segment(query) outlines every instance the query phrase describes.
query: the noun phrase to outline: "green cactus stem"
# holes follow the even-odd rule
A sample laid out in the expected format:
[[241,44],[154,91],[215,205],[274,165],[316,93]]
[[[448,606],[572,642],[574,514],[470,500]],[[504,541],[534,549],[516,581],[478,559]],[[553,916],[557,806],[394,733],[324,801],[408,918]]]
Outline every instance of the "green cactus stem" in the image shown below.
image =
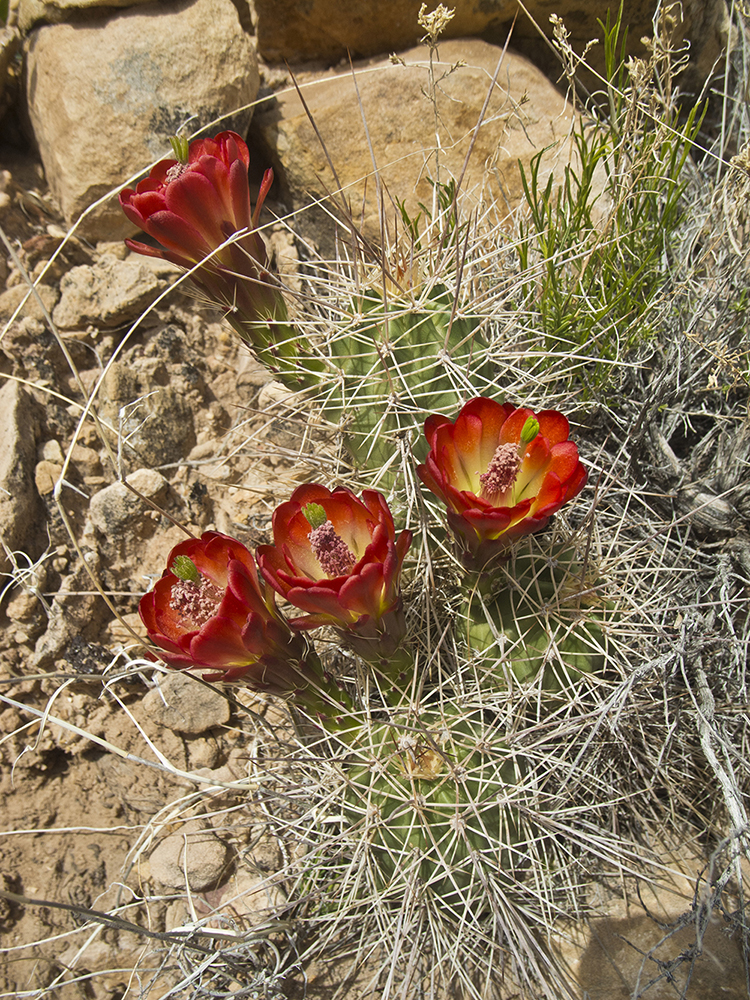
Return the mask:
[[472,886],[481,886],[485,871],[512,873],[519,853],[513,849],[519,838],[518,815],[513,803],[522,765],[510,752],[495,724],[486,721],[481,711],[457,716],[430,709],[417,716],[397,716],[392,723],[376,723],[363,731],[356,747],[357,761],[347,772],[347,820],[359,826],[366,836],[381,879],[383,892],[403,892],[405,879],[413,884],[416,877],[424,892],[442,906],[458,907]]
[[467,601],[464,611],[465,636],[468,654],[475,660],[480,656],[488,665],[495,661],[494,673],[502,672],[521,683],[532,681],[543,671],[541,687],[552,695],[568,689],[584,675],[598,671],[603,664],[606,645],[606,619],[610,610],[600,594],[601,581],[597,581],[595,571],[582,565],[572,548],[560,544],[542,555],[538,540],[529,540],[525,550],[511,552],[506,562],[493,577],[491,596],[485,597],[478,585]]
[[417,452],[425,447],[421,434],[424,419],[432,412],[453,412],[461,396],[462,375],[470,370],[474,385],[491,384],[492,372],[483,355],[486,343],[477,317],[454,316],[454,300],[442,286],[436,286],[428,298],[419,304],[390,301],[386,304],[377,292],[371,292],[358,304],[363,320],[345,335],[331,340],[332,363],[341,370],[340,383],[327,394],[323,410],[326,417],[344,428],[347,444],[358,469],[384,468],[392,461],[399,437],[410,432]]

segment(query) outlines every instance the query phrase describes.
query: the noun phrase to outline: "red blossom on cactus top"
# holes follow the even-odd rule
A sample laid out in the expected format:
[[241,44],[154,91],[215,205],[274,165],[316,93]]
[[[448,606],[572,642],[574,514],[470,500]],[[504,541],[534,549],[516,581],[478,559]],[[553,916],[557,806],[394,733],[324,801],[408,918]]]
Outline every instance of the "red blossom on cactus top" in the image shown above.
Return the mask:
[[422,482],[447,504],[449,523],[459,542],[478,564],[489,559],[494,553],[518,537],[541,529],[561,506],[580,492],[588,475],[579,459],[577,446],[569,440],[569,424],[565,415],[553,410],[535,412],[478,396],[465,404],[454,422],[442,415],[431,415],[425,423],[425,433],[430,449],[426,462],[417,469]]
[[227,320],[240,336],[252,346],[261,361],[292,384],[316,383],[319,366],[308,357],[310,349],[287,323],[287,307],[278,282],[268,270],[268,254],[264,240],[257,228],[261,208],[273,181],[273,173],[269,168],[263,178],[254,212],[251,208],[248,180],[249,149],[240,136],[227,130],[214,137],[191,142],[175,139],[173,145],[183,158],[160,161],[135,188],[121,191],[120,204],[129,220],[162,244],[157,248],[133,239],[124,241],[131,250],[142,254],[162,258],[189,270],[191,280],[207,297],[224,309]]
[[307,644],[303,637],[293,632],[275,608],[274,592],[258,576],[255,561],[249,550],[237,540],[217,532],[205,532],[201,538],[189,539],[177,545],[170,553],[167,570],[140,602],[139,612],[151,640],[160,650],[160,656],[169,666],[179,669],[202,667],[213,671],[204,677],[209,680],[243,681],[256,690],[280,694],[290,694],[316,682],[315,666],[306,664]]
[[152,257],[159,257],[190,270],[190,280],[224,310],[227,320],[272,371],[283,374],[293,384],[315,381],[309,359],[305,368],[299,365],[300,354],[310,353],[287,323],[287,308],[278,282],[269,271],[267,246],[257,228],[260,211],[273,181],[273,170],[265,171],[255,210],[251,211],[247,172],[250,155],[246,143],[234,132],[222,132],[212,139],[176,140],[172,143],[184,156],[184,160],[162,160],[134,190],[128,188],[120,193],[120,206],[129,220],[162,244],[157,248],[136,240],[124,240],[131,250]]
[[[268,260],[262,237],[250,231],[257,225],[259,213],[273,179],[272,171],[266,171],[254,214],[251,209],[248,181],[249,150],[244,141],[235,132],[225,131],[212,138],[199,139],[190,143],[186,163],[171,158],[160,161],[136,188],[123,190],[119,197],[121,207],[130,221],[162,244],[161,250],[134,240],[126,240],[126,244],[136,252],[165,259],[189,269],[207,257],[236,232],[247,229],[248,250],[253,258],[264,267]],[[231,249],[225,248],[214,260],[232,266]]]
[[262,574],[278,593],[307,615],[291,622],[297,628],[310,628],[326,624],[363,633],[370,626],[377,627],[387,615],[400,609],[399,577],[403,560],[411,542],[411,533],[405,530],[396,538],[393,518],[384,497],[376,491],[365,490],[360,498],[346,488],[338,487],[331,491],[322,485],[308,484],[297,488],[289,501],[278,506],[273,515],[274,544],[258,547],[258,560]]

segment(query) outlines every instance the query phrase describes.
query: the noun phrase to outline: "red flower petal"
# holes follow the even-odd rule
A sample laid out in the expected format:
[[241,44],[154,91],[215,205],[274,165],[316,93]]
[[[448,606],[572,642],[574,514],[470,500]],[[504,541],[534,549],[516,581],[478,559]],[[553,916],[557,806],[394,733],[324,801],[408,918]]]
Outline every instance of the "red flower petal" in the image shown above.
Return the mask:
[[146,232],[161,243],[166,249],[178,254],[189,260],[192,265],[204,259],[210,253],[211,248],[204,238],[202,234],[177,215],[165,210],[156,213],[150,216],[145,227]]
[[548,443],[553,446],[567,440],[569,436],[569,421],[563,414],[553,410],[540,411],[537,416],[540,426],[540,434],[547,439]]
[[338,590],[333,590],[313,584],[309,584],[303,587],[295,587],[290,589],[286,595],[288,601],[302,611],[324,617],[327,624],[349,624],[351,620],[346,608],[341,603]]
[[[163,659],[171,666],[182,669],[198,666],[221,671],[245,672],[251,678],[253,665],[262,658],[270,663],[301,662],[305,655],[304,640],[292,632],[275,608],[271,592],[265,582],[261,586],[252,554],[239,541],[217,532],[207,532],[199,539],[189,539],[174,547],[167,565],[172,566],[176,557],[182,555],[192,560],[207,590],[203,592],[206,611],[211,615],[198,629],[188,616],[193,613],[189,599],[186,611],[184,586],[169,569],[141,601],[139,609],[150,638],[163,652]],[[287,671],[279,675],[270,687],[284,694],[291,676]],[[179,584],[182,589],[173,607],[173,591]],[[214,600],[218,602],[212,615]]]
[[550,515],[558,510],[564,502],[564,487],[556,473],[550,470],[546,475],[533,503],[533,514],[537,517]]
[[502,428],[499,438],[499,443],[509,443],[520,444],[521,433],[528,419],[536,416],[532,410],[524,408],[520,408],[512,411],[506,420]]
[[248,178],[246,165],[240,161],[235,161],[231,166],[229,171],[227,196],[228,202],[232,206],[235,225],[237,229],[249,228],[253,226]]
[[434,439],[438,429],[445,424],[450,424],[449,418],[436,414],[428,417],[425,422],[424,431],[428,444],[432,447]]
[[190,652],[196,663],[208,665],[215,668],[222,668],[247,664],[249,657],[241,633],[230,619],[217,615],[206,623],[192,640],[190,646]]
[[227,221],[227,211],[215,187],[206,176],[197,169],[190,169],[169,184],[165,190],[165,199],[168,210],[201,235],[205,244],[212,249],[223,243],[226,237],[222,224]]
[[[565,416],[553,410],[541,411],[537,416],[528,408],[514,408],[508,403],[500,404],[490,399],[478,397],[465,404],[453,423],[442,415],[433,415],[425,421],[425,433],[430,449],[427,459],[417,470],[421,481],[447,504],[450,525],[460,542],[468,551],[489,556],[485,543],[496,541],[501,547],[509,539],[543,527],[551,514],[581,490],[586,481],[585,469],[579,461],[577,446],[568,440],[569,424]],[[511,444],[520,446],[522,430],[530,417],[539,421],[539,432],[523,450],[521,465],[513,485],[493,496],[484,494],[480,478],[494,458],[498,445]]]
[[[314,627],[323,623],[350,627],[362,616],[377,618],[398,600],[398,578],[402,562],[411,541],[411,533],[405,531],[396,542],[393,519],[384,497],[376,491],[365,490],[360,498],[346,488],[338,487],[331,491],[318,484],[307,484],[295,490],[290,500],[277,508],[273,516],[274,546],[261,546],[258,550],[258,560],[262,574],[274,589],[302,611],[308,612],[309,619],[294,619],[295,627]],[[310,539],[311,528],[301,511],[310,503],[320,504],[339,538],[346,544],[356,561],[350,572],[335,578],[325,576],[312,550]]]
[[586,484],[587,480],[587,473],[585,467],[579,462],[577,468],[566,484],[565,501],[571,500],[579,494]]

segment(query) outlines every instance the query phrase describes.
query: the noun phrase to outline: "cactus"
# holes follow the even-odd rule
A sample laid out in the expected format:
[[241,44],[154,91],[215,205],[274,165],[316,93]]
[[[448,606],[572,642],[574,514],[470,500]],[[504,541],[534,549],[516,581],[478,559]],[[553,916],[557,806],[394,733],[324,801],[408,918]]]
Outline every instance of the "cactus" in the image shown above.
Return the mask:
[[512,805],[520,763],[510,754],[499,733],[497,722],[487,722],[479,711],[460,715],[452,705],[444,713],[427,706],[419,715],[398,715],[389,723],[375,723],[362,731],[355,747],[356,759],[346,770],[346,814],[353,826],[361,825],[376,860],[385,893],[403,891],[404,883],[415,878],[437,905],[460,910],[468,887],[481,884],[484,867],[503,872],[518,864],[512,847],[518,839],[518,822]]
[[417,458],[424,457],[425,446],[420,431],[428,413],[454,410],[460,394],[455,373],[471,371],[472,384],[490,383],[492,371],[485,357],[487,346],[478,317],[455,315],[454,299],[442,285],[435,285],[415,303],[400,297],[389,301],[372,291],[357,302],[357,314],[363,317],[344,332],[329,339],[331,356],[338,373],[333,388],[325,392],[324,416],[342,429],[356,468],[381,470],[392,462],[397,438],[407,436],[414,445]]
[[575,548],[567,543],[541,546],[530,537],[524,549],[514,552],[494,583],[496,593],[486,599],[478,591],[467,601],[464,610],[466,652],[470,658],[494,658],[500,675],[512,674],[519,683],[533,680],[541,674],[541,687],[550,694],[570,689],[581,676],[601,669],[605,658],[607,617],[613,613],[598,593],[605,583],[577,556]]

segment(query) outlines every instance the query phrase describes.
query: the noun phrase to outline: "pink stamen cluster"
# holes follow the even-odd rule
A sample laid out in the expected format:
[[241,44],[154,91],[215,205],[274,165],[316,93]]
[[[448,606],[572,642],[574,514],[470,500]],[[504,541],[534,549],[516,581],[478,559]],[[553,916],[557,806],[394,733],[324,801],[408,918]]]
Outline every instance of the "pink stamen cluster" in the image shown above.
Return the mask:
[[166,171],[165,180],[166,183],[170,183],[180,177],[188,168],[187,164],[176,162]]
[[507,443],[498,446],[486,472],[478,477],[486,497],[491,497],[503,493],[514,485],[521,464],[517,444]]
[[355,563],[355,559],[345,542],[336,532],[333,525],[330,521],[326,521],[321,525],[310,532],[309,538],[312,550],[327,578],[334,578],[346,575],[350,573]]
[[171,589],[170,605],[177,613],[186,627],[200,628],[215,615],[223,597],[223,592],[206,578],[202,577],[196,582],[179,580]]

